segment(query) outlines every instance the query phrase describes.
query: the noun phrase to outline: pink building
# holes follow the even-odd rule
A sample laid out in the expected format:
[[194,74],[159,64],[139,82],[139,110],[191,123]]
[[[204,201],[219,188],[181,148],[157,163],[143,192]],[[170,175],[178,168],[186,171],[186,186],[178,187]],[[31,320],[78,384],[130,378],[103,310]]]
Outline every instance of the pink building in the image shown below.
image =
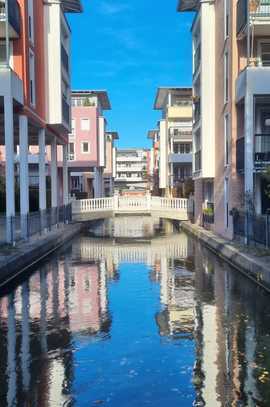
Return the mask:
[[[104,172],[107,165],[107,160],[109,165],[107,175],[112,178],[112,166],[110,163],[112,158],[113,144],[114,136],[109,142],[110,136],[116,133],[106,133],[106,128],[107,122],[103,115],[103,111],[111,109],[110,102],[106,91],[84,90],[82,91],[76,91],[72,92],[72,131],[69,137],[69,152],[68,163],[70,179],[70,192],[77,197],[94,198],[103,197],[105,194]],[[108,185],[113,185],[110,181]]]

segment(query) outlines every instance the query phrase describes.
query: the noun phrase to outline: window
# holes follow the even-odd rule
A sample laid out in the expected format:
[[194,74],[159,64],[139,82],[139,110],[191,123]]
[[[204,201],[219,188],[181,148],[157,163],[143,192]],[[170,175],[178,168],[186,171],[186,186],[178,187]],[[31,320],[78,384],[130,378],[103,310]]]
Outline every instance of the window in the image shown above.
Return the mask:
[[30,102],[32,106],[35,106],[36,104],[36,100],[35,81],[35,58],[34,54],[30,49],[29,54],[29,69],[30,87]]
[[89,143],[90,142],[82,142],[81,147],[81,152],[84,154],[86,154],[90,152]]
[[6,46],[5,42],[0,42],[0,65],[6,64]]
[[69,143],[68,150],[68,159],[69,161],[73,161],[75,160],[75,156],[74,143]]
[[262,66],[270,66],[270,42],[261,42],[260,45],[260,57]]
[[90,129],[90,120],[88,119],[81,119],[81,130],[84,131],[89,131]]
[[71,127],[72,135],[75,135],[75,126],[76,124],[75,119],[72,119],[71,123]]
[[229,94],[229,60],[228,53],[227,51],[224,55],[224,102],[226,103],[228,102]]
[[224,33],[225,39],[228,38],[229,34],[229,2],[231,0],[225,0],[224,3]]
[[230,141],[229,122],[229,116],[227,113],[224,118],[224,149],[225,147],[224,156],[225,166],[229,165],[230,161]]
[[34,15],[33,0],[28,0],[28,33],[29,39],[33,44],[34,40]]

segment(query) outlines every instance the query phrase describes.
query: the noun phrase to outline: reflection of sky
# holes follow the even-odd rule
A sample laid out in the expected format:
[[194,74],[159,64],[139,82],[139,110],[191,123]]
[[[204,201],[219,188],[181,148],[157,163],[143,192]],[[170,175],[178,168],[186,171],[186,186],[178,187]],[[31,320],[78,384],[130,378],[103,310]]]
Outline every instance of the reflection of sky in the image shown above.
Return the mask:
[[160,285],[152,284],[149,278],[150,269],[143,265],[123,263],[120,267],[121,278],[119,284],[111,284],[109,292],[110,310],[113,316],[113,320],[109,339],[90,344],[77,338],[74,344],[76,349],[75,355],[75,377],[73,388],[78,405],[97,400],[105,400],[109,406],[130,406],[153,405],[158,407],[182,405],[180,406],[191,406],[194,399],[194,392],[192,384],[192,367],[194,363],[194,345],[192,341],[184,339],[177,341],[172,341],[168,338],[160,338],[155,320],[155,314],[160,311]]

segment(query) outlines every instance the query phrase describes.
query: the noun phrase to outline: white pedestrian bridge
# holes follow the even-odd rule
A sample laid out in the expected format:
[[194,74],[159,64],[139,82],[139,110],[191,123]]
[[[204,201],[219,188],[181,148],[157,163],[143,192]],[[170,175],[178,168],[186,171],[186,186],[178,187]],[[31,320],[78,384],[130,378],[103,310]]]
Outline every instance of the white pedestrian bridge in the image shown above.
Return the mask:
[[73,220],[78,221],[83,221],[113,217],[114,215],[123,214],[147,214],[162,218],[184,221],[188,220],[188,214],[189,208],[188,199],[174,198],[166,198],[147,195],[140,197],[119,196],[115,195],[116,196],[105,198],[88,199],[80,200],[74,200],[72,203],[72,212]]

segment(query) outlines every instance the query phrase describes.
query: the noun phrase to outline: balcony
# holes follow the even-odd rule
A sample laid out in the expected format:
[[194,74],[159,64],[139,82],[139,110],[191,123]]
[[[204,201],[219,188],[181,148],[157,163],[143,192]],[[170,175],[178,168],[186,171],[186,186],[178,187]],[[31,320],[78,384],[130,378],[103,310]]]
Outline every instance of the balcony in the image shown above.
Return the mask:
[[192,155],[190,152],[189,154],[185,153],[173,153],[169,154],[169,163],[173,164],[180,163],[184,163],[191,164],[192,162]]
[[238,0],[237,7],[237,33],[240,37],[247,34],[247,23],[249,18],[252,23],[253,27],[255,36],[269,35],[270,15],[270,4],[269,0],[261,0],[256,2],[249,0]]
[[254,167],[255,171],[265,170],[266,167],[270,165],[270,134],[259,134],[255,135],[254,146]]
[[195,151],[194,158],[194,168],[195,172],[197,172],[201,171],[202,167],[201,162],[201,150],[200,150],[196,152]]
[[[254,171],[259,172],[264,171],[270,164],[270,134],[257,134],[254,138]],[[243,174],[245,170],[245,138],[243,137],[237,140],[236,149],[236,159],[237,169],[238,173]]]
[[65,70],[68,75],[69,75],[69,57],[67,52],[63,45],[61,43],[61,60],[62,66]]
[[192,104],[189,104],[185,105],[175,105],[168,108],[168,112],[167,115],[168,119],[181,118],[191,118],[192,116]]
[[255,95],[263,95],[270,94],[270,83],[269,79],[270,75],[270,67],[264,66],[260,66],[252,67],[254,66],[249,66],[239,73],[236,83],[236,101],[237,103],[241,100],[245,98],[247,88],[249,93]]
[[201,46],[199,46],[195,52],[194,57],[194,66],[193,81],[196,76],[201,64]]
[[[9,38],[11,39],[15,39],[19,37],[20,35],[21,28],[20,21],[20,9],[17,0],[8,0],[9,12],[8,20],[9,24]],[[6,15],[5,2],[2,1],[4,0],[0,0],[0,38],[5,38],[5,29]]]
[[69,125],[70,123],[70,107],[65,98],[66,97],[62,97],[62,112],[63,118],[65,122],[65,123]]
[[194,124],[196,124],[200,121],[201,117],[201,108],[200,99],[199,101],[194,103]]

